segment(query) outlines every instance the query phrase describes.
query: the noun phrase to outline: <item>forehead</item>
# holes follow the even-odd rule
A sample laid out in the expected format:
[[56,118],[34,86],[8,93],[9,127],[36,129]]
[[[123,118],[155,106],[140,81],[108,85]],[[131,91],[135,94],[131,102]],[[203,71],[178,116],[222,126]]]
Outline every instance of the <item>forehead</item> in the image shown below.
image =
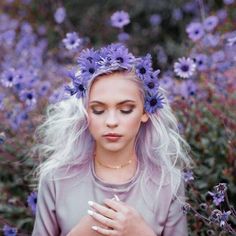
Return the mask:
[[104,102],[119,102],[122,100],[129,100],[140,101],[141,98],[139,89],[138,85],[135,81],[131,79],[131,75],[123,73],[111,73],[113,74],[104,75],[97,78],[96,78],[91,87],[89,97],[89,101],[98,100]]

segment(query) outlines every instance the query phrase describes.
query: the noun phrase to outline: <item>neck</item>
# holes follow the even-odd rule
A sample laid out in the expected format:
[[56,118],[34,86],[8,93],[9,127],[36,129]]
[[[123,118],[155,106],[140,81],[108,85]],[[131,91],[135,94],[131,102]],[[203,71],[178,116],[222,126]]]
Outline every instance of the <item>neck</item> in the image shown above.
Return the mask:
[[102,163],[103,164],[109,166],[115,166],[126,165],[131,159],[131,165],[136,162],[137,158],[135,151],[136,150],[132,150],[126,151],[128,150],[121,150],[123,151],[115,152],[105,151],[98,148],[96,148],[95,151],[95,160]]

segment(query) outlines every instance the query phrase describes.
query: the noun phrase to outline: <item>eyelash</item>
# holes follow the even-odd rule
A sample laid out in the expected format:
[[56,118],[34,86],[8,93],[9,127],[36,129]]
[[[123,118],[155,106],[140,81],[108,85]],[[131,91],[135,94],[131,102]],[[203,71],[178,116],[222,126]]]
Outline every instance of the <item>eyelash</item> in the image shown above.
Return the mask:
[[[132,109],[128,110],[121,110],[120,109],[121,113],[125,114],[129,114],[134,110]],[[99,111],[92,109],[94,110],[92,110],[94,114],[99,115],[103,113],[105,111],[101,110],[103,111]]]

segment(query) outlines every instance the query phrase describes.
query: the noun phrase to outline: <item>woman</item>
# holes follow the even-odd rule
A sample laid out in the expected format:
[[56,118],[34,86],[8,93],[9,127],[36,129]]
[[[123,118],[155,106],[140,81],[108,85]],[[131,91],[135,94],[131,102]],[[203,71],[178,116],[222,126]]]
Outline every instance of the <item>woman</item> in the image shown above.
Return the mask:
[[143,58],[135,58],[126,47],[120,44],[113,44],[98,50],[88,49],[82,51],[78,60],[78,69],[72,77],[72,87],[66,86],[72,97],[49,107],[46,121],[38,130],[43,142],[38,147],[40,154],[47,158],[39,168],[39,181],[37,210],[33,235],[66,235],[70,236],[79,235],[113,235],[132,236],[136,235],[153,236],[159,235],[168,236],[187,236],[187,229],[186,218],[181,208],[184,202],[184,186],[181,176],[181,170],[192,163],[187,151],[189,147],[178,133],[177,121],[173,114],[163,91],[159,86],[157,76],[159,71],[153,71],[150,54]]

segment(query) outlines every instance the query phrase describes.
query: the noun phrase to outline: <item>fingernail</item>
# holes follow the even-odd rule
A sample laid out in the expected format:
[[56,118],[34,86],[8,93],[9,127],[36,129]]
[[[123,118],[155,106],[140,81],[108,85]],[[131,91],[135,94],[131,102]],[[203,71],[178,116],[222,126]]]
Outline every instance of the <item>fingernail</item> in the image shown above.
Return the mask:
[[93,215],[93,211],[89,210],[88,211],[87,210],[88,214],[92,216]]
[[96,231],[98,230],[98,227],[96,226],[92,226],[91,228]]
[[88,204],[91,206],[93,206],[94,202],[92,201],[88,201]]

